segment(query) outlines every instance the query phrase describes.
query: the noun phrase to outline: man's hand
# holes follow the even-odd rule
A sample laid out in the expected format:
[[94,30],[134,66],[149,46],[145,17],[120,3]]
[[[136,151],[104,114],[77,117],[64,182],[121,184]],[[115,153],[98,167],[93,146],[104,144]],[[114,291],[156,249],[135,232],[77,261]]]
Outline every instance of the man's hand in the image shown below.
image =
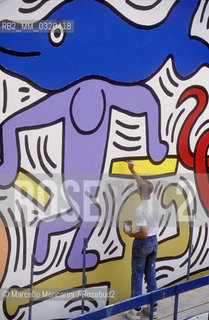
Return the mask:
[[134,171],[134,167],[133,163],[129,162],[131,161],[126,161],[128,165],[129,170],[132,172]]
[[131,230],[130,232],[125,230],[124,228],[124,232],[130,237],[134,237],[134,234]]

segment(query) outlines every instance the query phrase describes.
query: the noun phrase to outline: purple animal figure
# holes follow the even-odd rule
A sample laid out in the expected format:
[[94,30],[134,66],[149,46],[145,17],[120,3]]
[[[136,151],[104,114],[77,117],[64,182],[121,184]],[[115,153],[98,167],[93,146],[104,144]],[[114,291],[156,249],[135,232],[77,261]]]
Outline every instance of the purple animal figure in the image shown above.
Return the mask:
[[[35,253],[37,265],[43,263],[47,255],[49,237],[55,233],[56,221],[57,225],[56,232],[63,233],[77,228],[72,244],[66,259],[66,267],[70,269],[82,269],[82,257],[83,242],[84,238],[89,239],[94,229],[100,214],[98,206],[92,202],[91,215],[94,219],[86,218],[84,204],[86,195],[83,189],[83,182],[90,177],[99,180],[103,171],[109,128],[111,109],[115,108],[119,111],[135,116],[146,116],[148,148],[147,152],[152,161],[157,162],[162,161],[167,152],[167,144],[161,140],[160,133],[159,105],[150,89],[140,83],[128,84],[123,83],[117,84],[101,78],[94,79],[88,78],[60,91],[51,94],[10,117],[2,125],[2,163],[0,167],[0,184],[3,189],[13,183],[20,167],[20,154],[18,144],[18,131],[44,126],[62,121],[63,125],[63,170],[62,174],[64,185],[72,179],[76,180],[80,186],[79,192],[65,186],[71,205],[73,200],[79,205],[79,214],[73,206],[66,214],[70,217],[69,222],[60,217],[54,222],[48,222],[48,228],[37,228]],[[86,267],[91,268],[97,265],[99,257],[97,252],[87,250],[86,261]],[[94,195],[98,193],[99,183]]]

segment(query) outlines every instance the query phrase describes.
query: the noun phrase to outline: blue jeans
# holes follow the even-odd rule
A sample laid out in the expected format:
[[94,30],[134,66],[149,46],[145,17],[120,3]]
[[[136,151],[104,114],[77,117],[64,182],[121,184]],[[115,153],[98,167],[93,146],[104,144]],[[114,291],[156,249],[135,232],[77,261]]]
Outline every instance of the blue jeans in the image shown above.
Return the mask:
[[156,276],[155,265],[157,253],[158,244],[157,240],[157,236],[153,236],[143,239],[134,239],[132,250],[132,267],[131,290],[131,298],[142,294],[143,276],[145,273],[145,281],[147,284],[147,291],[150,292],[157,289]]

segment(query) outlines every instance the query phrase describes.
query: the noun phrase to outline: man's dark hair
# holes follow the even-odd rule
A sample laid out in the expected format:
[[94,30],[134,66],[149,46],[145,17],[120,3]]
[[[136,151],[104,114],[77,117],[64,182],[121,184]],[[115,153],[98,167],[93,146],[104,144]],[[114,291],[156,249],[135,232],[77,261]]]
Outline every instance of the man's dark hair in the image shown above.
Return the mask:
[[144,195],[142,196],[146,196],[144,197],[150,196],[150,195],[153,191],[153,184],[149,181],[145,181],[142,185],[138,187],[138,191]]

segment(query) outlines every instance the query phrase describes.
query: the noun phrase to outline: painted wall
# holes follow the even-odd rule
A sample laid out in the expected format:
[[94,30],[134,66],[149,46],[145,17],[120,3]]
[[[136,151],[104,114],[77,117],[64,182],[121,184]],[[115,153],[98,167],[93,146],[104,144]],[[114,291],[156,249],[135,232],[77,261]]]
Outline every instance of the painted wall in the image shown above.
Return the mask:
[[[150,179],[154,185],[154,195],[160,215],[159,247],[157,265],[157,280],[160,287],[185,279],[189,270],[191,277],[208,273],[209,259],[208,225],[209,221],[208,178],[209,112],[208,98],[209,84],[209,32],[208,27],[209,1],[103,0],[46,1],[38,0],[0,0],[1,31],[0,36],[0,96],[1,130],[0,201],[1,242],[0,257],[1,300],[0,319],[28,319],[29,309],[32,254],[34,258],[32,319],[63,319],[81,314],[83,250],[84,239],[89,238],[86,258],[87,280],[85,295],[85,311],[94,310],[110,303],[130,297],[131,253],[132,240],[124,234],[122,224],[124,219],[134,219],[135,208],[139,203],[136,193],[136,186],[123,160],[131,159],[137,164],[136,169],[139,174]],[[52,29],[52,20],[57,25]]]

